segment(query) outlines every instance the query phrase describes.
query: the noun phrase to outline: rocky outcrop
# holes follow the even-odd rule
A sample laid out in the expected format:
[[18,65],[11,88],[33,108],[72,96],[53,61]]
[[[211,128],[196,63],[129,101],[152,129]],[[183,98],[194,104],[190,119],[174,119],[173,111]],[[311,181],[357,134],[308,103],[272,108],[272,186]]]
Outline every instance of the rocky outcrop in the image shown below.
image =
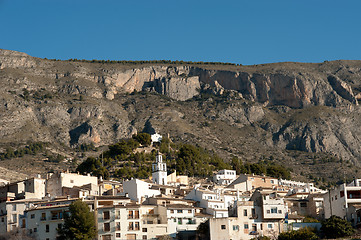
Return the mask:
[[156,80],[154,88],[157,93],[163,94],[171,98],[183,101],[190,99],[199,94],[200,87],[199,78],[196,76],[192,77],[187,77],[185,78],[181,77],[177,77],[165,78],[158,80]]
[[[229,127],[229,136],[236,129],[251,128],[268,136],[258,142],[274,149],[295,149],[307,152],[327,152],[348,159],[356,159],[361,157],[359,149],[360,143],[360,107],[357,101],[361,99],[361,61],[336,61],[317,64],[283,63],[253,66],[206,66],[144,65],[130,65],[59,61],[35,58],[22,53],[0,49],[0,143],[16,141],[33,141],[56,142],[71,146],[86,143],[101,145],[113,143],[122,138],[128,137],[140,130],[163,132],[173,131],[182,135],[182,140],[196,136],[194,132],[203,129],[203,135],[215,142],[220,143],[224,141],[210,127],[212,122]],[[168,97],[150,103],[146,92],[158,93]],[[311,112],[326,112],[332,109],[332,114],[315,115]],[[304,114],[293,116],[299,110]],[[130,92],[132,101],[127,101]],[[143,115],[138,114],[145,109]]]

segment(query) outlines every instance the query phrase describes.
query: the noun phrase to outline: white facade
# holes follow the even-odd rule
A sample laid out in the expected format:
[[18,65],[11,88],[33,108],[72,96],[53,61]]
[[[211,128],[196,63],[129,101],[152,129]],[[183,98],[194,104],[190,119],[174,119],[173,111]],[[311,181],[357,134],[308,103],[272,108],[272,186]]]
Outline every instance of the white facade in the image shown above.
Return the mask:
[[161,142],[162,138],[162,135],[155,133],[156,134],[152,134],[151,137],[152,142]]
[[231,217],[225,218],[214,218],[210,219],[210,234],[211,240],[220,240],[239,239],[248,240],[254,238],[258,236],[262,236],[277,237],[280,231],[281,227],[281,223],[276,220],[267,220],[262,218],[262,207],[258,206],[254,201],[245,201],[243,202],[238,202],[234,213]]
[[21,218],[23,215],[25,210],[41,200],[33,199],[35,200],[26,199],[28,200],[18,200],[3,202],[0,203],[0,234],[13,230],[19,227],[23,227],[25,223]]
[[343,184],[338,186],[323,195],[324,201],[324,210],[325,218],[329,218],[330,216],[335,215],[347,220],[353,223],[353,225],[359,224],[361,221],[361,211],[360,213],[361,205],[361,179],[356,179],[351,183],[347,185]]
[[123,189],[124,193],[128,194],[129,198],[137,202],[140,202],[146,198],[160,195],[162,193],[158,190],[151,189],[151,184],[145,182],[138,179],[131,179],[133,180],[125,181],[123,184]]
[[218,171],[213,177],[213,181],[217,184],[223,185],[227,185],[233,182],[237,177],[236,172],[235,170],[230,170],[225,169]]
[[185,198],[185,199],[192,200],[199,202],[199,207],[203,208],[205,209],[207,214],[211,214],[215,217],[228,217],[228,207],[230,207],[236,200],[240,201],[243,200],[237,197],[239,196],[235,195],[223,194],[220,189],[216,192],[213,192],[209,190],[205,190],[197,188],[194,188]]
[[80,187],[86,185],[90,185],[90,195],[98,195],[98,181],[97,177],[95,177],[88,175],[81,175],[73,173],[64,173],[63,172],[59,173],[51,174],[47,180],[46,185],[46,193],[51,195],[49,196],[62,196],[64,195],[63,188],[69,188]]
[[166,222],[162,223],[155,211],[156,206],[148,205],[127,204],[123,206],[116,206],[100,207],[97,211],[97,216],[98,240],[109,240],[132,239],[153,239],[163,235],[167,234],[167,227]]
[[196,209],[194,207],[182,204],[172,204],[165,206],[158,206],[158,212],[162,219],[164,218],[167,223],[167,234],[172,237],[176,237],[176,233],[184,231],[196,231],[199,225],[207,220],[208,218],[204,216],[197,216]]
[[156,157],[156,162],[152,164],[152,179],[154,183],[162,185],[167,185],[167,170],[166,163],[163,163],[162,156],[163,155],[159,154]]

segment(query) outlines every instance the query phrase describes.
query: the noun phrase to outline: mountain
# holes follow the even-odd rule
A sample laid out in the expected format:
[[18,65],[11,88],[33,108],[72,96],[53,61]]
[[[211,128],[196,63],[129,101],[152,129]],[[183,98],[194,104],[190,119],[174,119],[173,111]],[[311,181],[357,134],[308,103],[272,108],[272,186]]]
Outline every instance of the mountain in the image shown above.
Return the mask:
[[[326,61],[322,63],[297,63],[291,62],[244,66],[222,64],[141,62],[85,61],[78,60],[64,61],[35,58],[23,53],[0,49],[0,146],[3,152],[9,146],[16,148],[30,142],[48,142],[50,151],[59,151],[70,156],[79,155],[73,150],[82,144],[107,145],[141,131],[169,134],[172,140],[193,143],[214,151],[228,161],[233,154],[246,161],[255,162],[261,159],[269,159],[292,168],[296,177],[320,177],[340,181],[342,174],[352,177],[358,174],[357,168],[361,162],[361,109],[358,103],[361,99],[361,61]],[[1,165],[12,169],[13,163],[9,161]]]

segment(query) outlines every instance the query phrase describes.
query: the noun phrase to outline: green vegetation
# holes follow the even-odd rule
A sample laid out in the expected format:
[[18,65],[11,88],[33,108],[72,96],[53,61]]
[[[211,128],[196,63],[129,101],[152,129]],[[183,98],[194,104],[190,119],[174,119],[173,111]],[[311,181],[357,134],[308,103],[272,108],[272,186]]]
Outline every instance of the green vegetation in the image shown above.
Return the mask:
[[139,142],[141,145],[146,146],[150,146],[152,141],[151,139],[151,135],[147,133],[138,133],[140,134],[135,134],[131,137],[136,141]]
[[224,160],[214,153],[210,153],[204,149],[188,144],[179,144],[179,150],[176,154],[177,158],[175,167],[178,173],[190,176],[200,176],[204,177],[207,176],[211,176],[214,170],[218,170],[223,169],[230,168],[229,164],[225,163]]
[[[257,163],[244,163],[236,157],[232,158],[230,163],[226,162],[216,154],[203,148],[189,144],[177,143],[172,143],[169,138],[164,137],[160,144],[155,145],[159,152],[164,154],[163,158],[167,165],[170,172],[176,170],[179,174],[183,175],[199,177],[207,177],[212,176],[213,172],[222,169],[232,169],[236,170],[238,175],[242,173],[247,174],[267,175],[272,177],[290,179],[290,170],[269,160],[264,160]],[[149,146],[151,143],[150,135],[146,133],[140,133],[129,139],[124,139],[117,143],[109,146],[109,150],[104,152],[97,158],[90,157],[80,164],[75,170],[83,174],[90,173],[95,176],[102,177],[107,180],[110,176],[122,179],[138,178],[143,179],[151,176],[151,165],[155,160],[157,153],[155,149],[150,153],[140,152],[134,152],[140,145]]]
[[80,200],[78,200],[69,205],[70,216],[69,214],[65,214],[64,225],[58,230],[59,236],[57,239],[64,240],[91,240],[95,238],[97,234],[95,223],[94,214],[90,212],[90,210],[86,203]]
[[256,237],[251,239],[252,240],[271,240],[271,238],[266,236],[260,236]]
[[[201,61],[197,62],[187,61],[183,61],[175,60],[177,61],[167,60],[141,60],[137,61],[125,60],[97,60],[95,59],[91,60],[81,59],[69,59],[65,61],[74,62],[83,62],[94,63],[113,64],[118,63],[116,64],[130,65],[151,64],[162,64],[183,65],[226,65],[239,66],[242,64],[238,64],[223,62],[205,62]],[[54,59],[48,59],[54,61],[58,61],[60,60]]]
[[78,151],[84,152],[91,151],[96,151],[96,148],[93,143],[87,144],[83,143],[85,144],[81,144],[78,148]]
[[243,164],[241,160],[236,157],[233,157],[231,161],[231,165],[233,170],[236,170],[237,175],[238,174],[251,174],[253,173],[257,175],[266,175],[271,177],[287,179],[291,179],[290,170],[281,165],[277,164],[270,160],[266,160],[260,161],[257,163],[247,163]]
[[18,95],[22,98],[27,101],[29,101],[31,96],[34,100],[39,100],[52,99],[53,97],[53,96],[51,92],[47,91],[43,88],[42,88],[38,90],[34,90],[30,91],[25,88],[22,89],[22,94]]
[[12,148],[11,147],[7,148],[6,149],[5,153],[0,153],[0,160],[16,158],[17,157],[22,157],[25,155],[35,155],[40,152],[44,151],[47,144],[45,143],[40,142],[36,142],[34,143],[30,143],[26,146],[23,148],[22,148],[15,150]]
[[331,216],[330,218],[322,222],[322,226],[321,229],[326,237],[329,238],[338,238],[343,237],[350,236],[354,233],[354,229],[352,228],[351,223],[350,223],[343,219],[337,216]]
[[294,230],[280,233],[279,237],[278,235],[278,240],[318,240],[319,238],[315,232],[310,228],[301,228],[301,229],[296,231]]

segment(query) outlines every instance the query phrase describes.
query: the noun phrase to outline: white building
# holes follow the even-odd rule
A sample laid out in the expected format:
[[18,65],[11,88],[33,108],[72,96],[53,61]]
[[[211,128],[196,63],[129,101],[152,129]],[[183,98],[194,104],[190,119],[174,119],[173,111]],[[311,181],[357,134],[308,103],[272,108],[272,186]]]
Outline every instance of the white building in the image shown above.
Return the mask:
[[142,202],[146,198],[160,195],[161,193],[159,190],[151,189],[151,184],[138,179],[131,179],[133,180],[125,181],[123,184],[123,190],[125,194],[128,194],[129,198],[137,202]]
[[219,171],[213,176],[213,180],[216,184],[223,185],[227,185],[231,183],[237,178],[236,171],[234,170],[228,170],[224,169]]
[[89,195],[98,195],[99,193],[98,185],[98,181],[97,177],[92,176],[88,175],[81,175],[73,173],[63,172],[59,173],[49,174],[48,178],[46,182],[46,193],[52,197],[59,196],[63,196],[67,195],[63,190],[76,187],[81,187],[87,184],[87,188],[89,191]]
[[336,187],[323,195],[324,201],[324,213],[326,219],[333,215],[338,216],[351,222],[355,226],[361,223],[361,179],[356,179],[349,184],[343,184]]
[[142,205],[129,203],[124,205],[105,205],[97,209],[97,217],[98,239],[100,240],[143,239],[154,239],[160,236],[167,234],[167,224],[161,220],[156,212],[156,206],[152,205]]
[[234,209],[230,212],[233,212],[232,216],[227,218],[214,218],[210,219],[210,236],[211,240],[222,240],[237,239],[248,240],[254,238],[258,236],[262,236],[277,237],[280,231],[281,227],[283,227],[281,222],[270,219],[267,220],[262,218],[262,207],[257,205],[255,201],[245,201],[241,202],[238,202]]
[[163,155],[159,154],[156,157],[156,162],[152,164],[152,179],[154,183],[162,185],[167,185],[167,170],[166,163],[163,163],[162,156]]
[[167,223],[167,234],[175,239],[177,233],[182,232],[193,232],[193,235],[200,224],[204,222],[212,216],[206,215],[197,213],[197,208],[188,205],[182,204],[168,204],[170,205],[160,206],[157,207],[159,215],[160,215],[161,219],[165,219]]
[[207,189],[193,188],[184,199],[193,200],[199,202],[199,207],[204,208],[206,213],[212,215],[217,218],[220,217],[228,217],[228,207],[234,204],[235,200],[241,201],[245,199],[237,194],[227,194],[223,193],[221,189],[217,189],[216,192],[211,191]]
[[2,202],[0,204],[0,234],[11,231],[17,228],[25,226],[25,219],[20,219],[23,215],[25,210],[37,203],[42,202],[42,200],[36,199],[20,199],[22,200],[17,200]]
[[157,143],[161,142],[162,138],[162,135],[161,135],[157,133],[153,134],[151,136],[152,143],[157,142]]

